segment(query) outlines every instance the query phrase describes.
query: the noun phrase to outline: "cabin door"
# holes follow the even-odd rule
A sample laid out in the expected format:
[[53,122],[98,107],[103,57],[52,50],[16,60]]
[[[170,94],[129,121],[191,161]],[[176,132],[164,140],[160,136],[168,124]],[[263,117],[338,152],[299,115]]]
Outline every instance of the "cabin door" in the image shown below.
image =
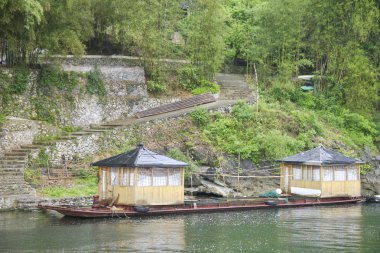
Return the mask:
[[288,166],[285,166],[284,169],[284,187],[285,193],[288,193],[289,191],[289,170]]

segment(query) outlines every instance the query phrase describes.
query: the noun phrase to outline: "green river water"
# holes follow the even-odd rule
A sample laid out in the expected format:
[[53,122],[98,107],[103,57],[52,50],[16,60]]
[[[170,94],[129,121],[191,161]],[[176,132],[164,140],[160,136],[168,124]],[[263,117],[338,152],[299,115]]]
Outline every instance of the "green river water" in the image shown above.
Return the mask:
[[380,252],[380,204],[365,204],[266,210],[256,210],[237,212],[165,216],[145,218],[85,219],[68,218],[51,211],[47,212],[0,212],[0,252],[178,252],[327,252]]

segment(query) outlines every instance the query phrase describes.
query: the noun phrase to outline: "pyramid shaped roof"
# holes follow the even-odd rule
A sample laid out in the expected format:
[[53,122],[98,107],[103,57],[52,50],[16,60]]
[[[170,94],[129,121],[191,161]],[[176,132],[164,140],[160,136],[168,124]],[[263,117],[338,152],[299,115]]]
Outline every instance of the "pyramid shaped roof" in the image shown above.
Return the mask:
[[92,166],[120,167],[152,167],[171,168],[186,167],[190,165],[181,161],[175,160],[166,156],[159,154],[149,150],[141,144],[134,149],[124,153],[108,158],[92,163]]
[[338,152],[327,149],[322,145],[313,149],[290,156],[283,158],[277,161],[283,162],[294,163],[298,163],[312,165],[321,165],[344,164],[350,164],[361,163],[360,160],[348,157]]

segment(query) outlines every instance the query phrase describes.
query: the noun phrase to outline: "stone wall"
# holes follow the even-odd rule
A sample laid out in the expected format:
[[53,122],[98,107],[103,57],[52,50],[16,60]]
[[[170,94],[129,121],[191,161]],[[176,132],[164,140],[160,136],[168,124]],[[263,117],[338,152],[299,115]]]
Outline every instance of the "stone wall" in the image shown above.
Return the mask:
[[[142,60],[138,57],[129,56],[113,55],[109,56],[99,55],[86,55],[79,58],[71,55],[66,56],[56,56],[55,59],[62,64],[79,65],[105,66],[120,66],[129,67],[142,66]],[[188,61],[184,60],[164,59],[160,59],[160,63],[164,64],[172,69],[176,69],[189,63]]]
[[47,135],[56,133],[58,130],[57,128],[44,123],[39,121],[30,120],[13,117],[7,117],[7,121],[5,123],[2,127],[0,133],[0,155],[7,151],[18,148],[22,145],[28,145],[32,143],[34,138],[39,135]]

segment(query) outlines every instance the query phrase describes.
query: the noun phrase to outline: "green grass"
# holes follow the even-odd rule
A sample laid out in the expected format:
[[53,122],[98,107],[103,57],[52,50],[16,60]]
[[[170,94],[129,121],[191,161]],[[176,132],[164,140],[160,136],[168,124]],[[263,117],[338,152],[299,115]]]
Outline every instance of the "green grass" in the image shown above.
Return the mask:
[[75,179],[74,184],[70,187],[64,187],[60,186],[54,187],[48,187],[41,189],[41,194],[46,197],[77,197],[92,196],[97,194],[97,177],[95,176],[91,176],[91,177]]

